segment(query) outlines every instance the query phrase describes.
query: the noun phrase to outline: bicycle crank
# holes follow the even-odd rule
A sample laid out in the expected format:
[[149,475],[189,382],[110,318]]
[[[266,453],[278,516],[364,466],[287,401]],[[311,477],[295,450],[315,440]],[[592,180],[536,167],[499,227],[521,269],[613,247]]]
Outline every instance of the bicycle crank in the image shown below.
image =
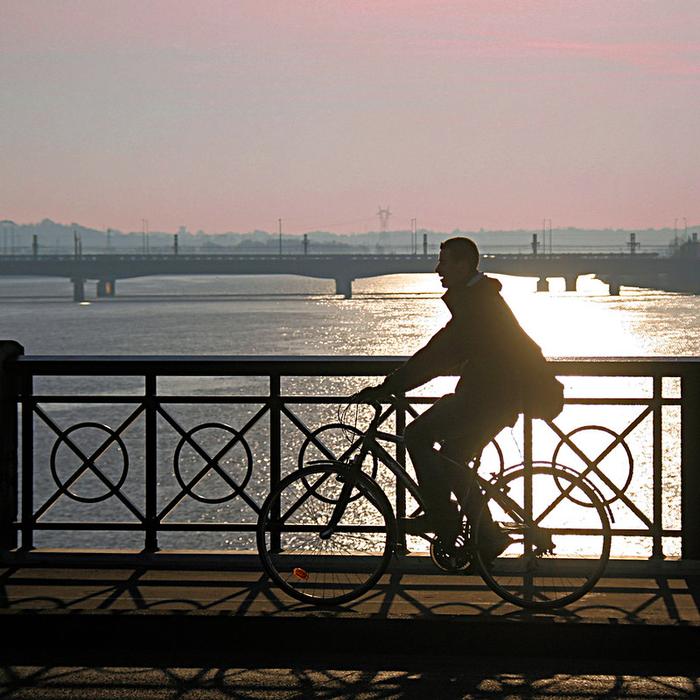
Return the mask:
[[434,564],[440,569],[449,573],[457,573],[462,572],[470,566],[472,557],[471,552],[466,541],[460,536],[457,541],[447,545],[439,538],[431,540],[430,549],[430,557]]

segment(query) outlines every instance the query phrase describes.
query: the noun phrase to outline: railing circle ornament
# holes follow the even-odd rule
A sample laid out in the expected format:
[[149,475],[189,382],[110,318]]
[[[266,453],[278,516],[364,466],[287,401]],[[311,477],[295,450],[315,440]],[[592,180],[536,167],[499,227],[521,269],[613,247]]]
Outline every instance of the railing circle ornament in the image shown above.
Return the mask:
[[[50,457],[50,470],[57,487],[73,500],[84,503],[95,503],[106,500],[120,490],[128,474],[129,461],[127,448],[118,433],[110,427],[100,423],[86,421],[74,425],[60,433],[53,446]],[[57,460],[58,452],[62,445],[68,445],[70,435],[85,430],[96,430],[105,433],[109,438],[110,445],[99,449],[97,455],[88,455],[88,460],[83,460],[70,477],[64,481],[58,473]],[[77,472],[82,470],[86,473],[94,473],[99,472],[110,485],[104,484],[106,492],[96,496],[85,496],[71,490],[71,486],[82,478],[82,474],[66,487],[65,483],[70,482]],[[122,461],[120,475],[116,483],[113,483],[99,466],[99,459],[109,448],[112,442],[118,446]],[[75,436],[70,440],[70,444],[76,444]],[[90,460],[94,466],[89,466]]]
[[[594,485],[603,504],[610,505],[624,494],[632,481],[634,466],[634,458],[628,445],[617,432],[605,426],[597,425],[585,425],[576,428],[567,433],[558,443],[552,455],[551,463],[554,467],[563,460],[558,459],[561,449],[569,448],[570,453],[566,462],[571,468],[571,458],[580,460],[582,468],[575,469],[578,473],[587,472],[586,477]],[[586,432],[604,432],[614,439],[610,446],[614,445],[610,451],[603,450],[597,457],[586,455],[592,464],[592,467],[583,460],[572,450],[571,445],[575,445],[579,450],[585,454],[585,450],[573,440],[574,436],[580,436]],[[626,458],[621,458],[622,466],[615,469],[601,467],[601,463],[610,457],[620,447]],[[582,505],[586,505],[577,500],[575,496],[568,494],[568,498],[573,502]],[[557,480],[557,485],[561,491],[564,487]]]
[[[174,474],[183,492],[199,502],[212,504],[221,503],[231,500],[244,491],[252,475],[253,461],[252,451],[244,437],[232,427],[222,423],[208,422],[197,426],[184,433],[175,450],[173,457]],[[183,475],[183,468],[181,464],[182,452],[186,446],[190,446],[195,453],[205,462],[205,457],[192,447],[193,442],[204,452],[204,448],[194,439],[195,435],[204,431],[222,431],[227,435],[226,444],[231,445],[212,457],[207,454],[206,465],[202,465],[198,473],[194,478],[186,479]],[[243,479],[237,478],[230,473],[231,469],[225,469],[220,461],[233,449],[240,444],[244,452]],[[199,493],[195,490],[195,486],[200,483],[212,471],[218,475],[218,480],[230,490],[221,496],[210,496]]]
[[[359,442],[358,438],[365,433],[354,425],[343,423],[331,423],[322,426],[309,433],[300,448],[297,459],[297,468],[300,470],[314,462],[307,457],[307,451],[316,452],[311,456],[315,459],[336,461],[349,464],[358,454]],[[373,479],[377,478],[378,462],[376,455],[368,455],[366,464],[362,466]],[[302,482],[315,498],[327,503],[333,502],[312,486],[306,479],[302,477]],[[351,497],[350,501],[355,501],[362,495],[359,491]],[[326,452],[322,451],[316,443],[321,442],[325,448]]]

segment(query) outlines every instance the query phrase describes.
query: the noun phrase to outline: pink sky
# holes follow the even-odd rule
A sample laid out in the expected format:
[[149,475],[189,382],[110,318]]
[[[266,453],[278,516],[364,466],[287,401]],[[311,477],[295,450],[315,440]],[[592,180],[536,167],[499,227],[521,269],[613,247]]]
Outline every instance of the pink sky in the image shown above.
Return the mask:
[[695,0],[599,2],[533,0],[449,2],[402,0],[365,2],[124,0],[4,0],[0,28],[1,172],[0,219],[76,221],[89,226],[139,230],[145,217],[153,230],[274,230],[279,216],[290,233],[324,228],[341,232],[377,229],[377,205],[391,206],[390,228],[408,228],[414,216],[420,226],[437,230],[538,228],[546,216],[557,226],[645,228],[671,226],[677,217],[700,223],[700,3]]

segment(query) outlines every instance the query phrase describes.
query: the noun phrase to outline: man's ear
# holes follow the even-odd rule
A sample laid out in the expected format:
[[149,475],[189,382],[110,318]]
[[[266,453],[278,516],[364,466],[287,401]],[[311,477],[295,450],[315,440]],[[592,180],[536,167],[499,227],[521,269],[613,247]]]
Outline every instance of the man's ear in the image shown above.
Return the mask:
[[475,271],[472,267],[470,263],[467,259],[463,259],[458,262],[461,275],[462,273],[466,277],[471,277]]

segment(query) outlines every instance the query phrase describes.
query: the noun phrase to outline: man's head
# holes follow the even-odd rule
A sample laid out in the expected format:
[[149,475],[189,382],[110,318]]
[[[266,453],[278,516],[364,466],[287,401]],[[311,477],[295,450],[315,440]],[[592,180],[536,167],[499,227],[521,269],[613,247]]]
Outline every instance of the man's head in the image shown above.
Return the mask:
[[440,277],[442,286],[448,289],[464,283],[476,273],[479,260],[479,254],[477,246],[471,239],[464,237],[456,237],[445,240],[441,243],[438,263],[435,270]]

